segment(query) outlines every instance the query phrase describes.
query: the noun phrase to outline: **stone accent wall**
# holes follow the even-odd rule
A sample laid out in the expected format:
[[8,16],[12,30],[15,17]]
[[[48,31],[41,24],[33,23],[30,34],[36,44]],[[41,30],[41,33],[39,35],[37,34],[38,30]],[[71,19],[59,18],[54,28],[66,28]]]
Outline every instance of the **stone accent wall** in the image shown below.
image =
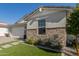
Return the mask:
[[[27,38],[33,37],[36,38],[40,37],[44,39],[44,38],[49,38],[50,36],[50,38],[57,34],[58,35],[58,39],[61,43],[62,46],[66,46],[66,29],[64,28],[49,28],[47,29],[46,30],[46,35],[41,35],[37,34],[37,29],[33,29],[27,30]],[[46,40],[44,40],[44,41],[45,41]]]
[[27,29],[27,39],[29,39],[31,37],[37,37],[37,30],[35,29]]
[[66,46],[66,29],[64,28],[55,28],[53,29],[46,29],[47,35],[48,37],[52,37],[57,34],[58,35],[58,39],[61,43],[62,46]]

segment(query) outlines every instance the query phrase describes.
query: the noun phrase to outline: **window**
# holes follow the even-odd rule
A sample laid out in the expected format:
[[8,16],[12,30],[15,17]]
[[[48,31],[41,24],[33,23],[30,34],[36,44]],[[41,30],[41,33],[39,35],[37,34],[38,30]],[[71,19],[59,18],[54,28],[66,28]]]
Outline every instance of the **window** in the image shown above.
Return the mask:
[[45,19],[41,19],[43,20],[38,20],[38,34],[45,34],[46,32],[45,26],[46,27]]

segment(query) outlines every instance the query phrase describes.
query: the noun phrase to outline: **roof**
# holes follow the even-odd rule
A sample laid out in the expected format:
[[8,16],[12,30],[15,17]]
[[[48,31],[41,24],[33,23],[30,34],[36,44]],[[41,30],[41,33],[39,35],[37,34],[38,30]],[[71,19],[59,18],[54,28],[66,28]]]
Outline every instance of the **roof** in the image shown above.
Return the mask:
[[65,6],[42,6],[38,8],[34,10],[34,11],[27,15],[26,14],[19,20],[18,20],[15,24],[20,21],[25,19],[26,18],[30,16],[28,15],[31,15],[35,13],[35,12],[39,10],[39,8],[57,8],[57,11],[60,7],[61,10],[73,9],[73,7]]
[[70,9],[75,7],[65,6],[42,6],[38,8],[70,8]]
[[9,26],[5,23],[0,23],[0,28],[5,28]]

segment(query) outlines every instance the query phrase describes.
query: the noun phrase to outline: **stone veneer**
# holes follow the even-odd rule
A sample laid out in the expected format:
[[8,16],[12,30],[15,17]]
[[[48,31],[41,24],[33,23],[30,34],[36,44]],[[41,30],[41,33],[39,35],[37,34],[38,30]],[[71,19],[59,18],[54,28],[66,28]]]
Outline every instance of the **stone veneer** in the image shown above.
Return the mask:
[[[34,37],[35,38],[41,37],[41,38],[52,37],[56,34],[57,34],[62,46],[66,46],[66,29],[65,28],[48,28],[48,29],[46,29],[46,35],[39,35],[39,34],[37,34],[37,29],[27,29],[27,38]],[[42,37],[41,36],[42,36]]]
[[31,37],[36,37],[37,35],[37,30],[35,29],[27,29],[27,39],[29,39]]
[[47,35],[49,37],[51,37],[55,35],[56,33],[58,36],[58,40],[60,40],[62,46],[66,46],[66,29],[64,28],[55,28],[51,29],[46,29]]

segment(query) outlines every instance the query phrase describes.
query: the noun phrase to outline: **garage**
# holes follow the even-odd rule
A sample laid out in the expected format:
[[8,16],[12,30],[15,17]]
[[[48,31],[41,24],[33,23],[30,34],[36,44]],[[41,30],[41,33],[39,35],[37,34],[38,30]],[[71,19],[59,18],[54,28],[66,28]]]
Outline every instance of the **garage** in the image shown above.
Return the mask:
[[16,25],[12,25],[10,29],[11,29],[11,32],[12,36],[16,37],[17,38],[24,38],[24,31],[25,29],[24,24],[14,24]]

